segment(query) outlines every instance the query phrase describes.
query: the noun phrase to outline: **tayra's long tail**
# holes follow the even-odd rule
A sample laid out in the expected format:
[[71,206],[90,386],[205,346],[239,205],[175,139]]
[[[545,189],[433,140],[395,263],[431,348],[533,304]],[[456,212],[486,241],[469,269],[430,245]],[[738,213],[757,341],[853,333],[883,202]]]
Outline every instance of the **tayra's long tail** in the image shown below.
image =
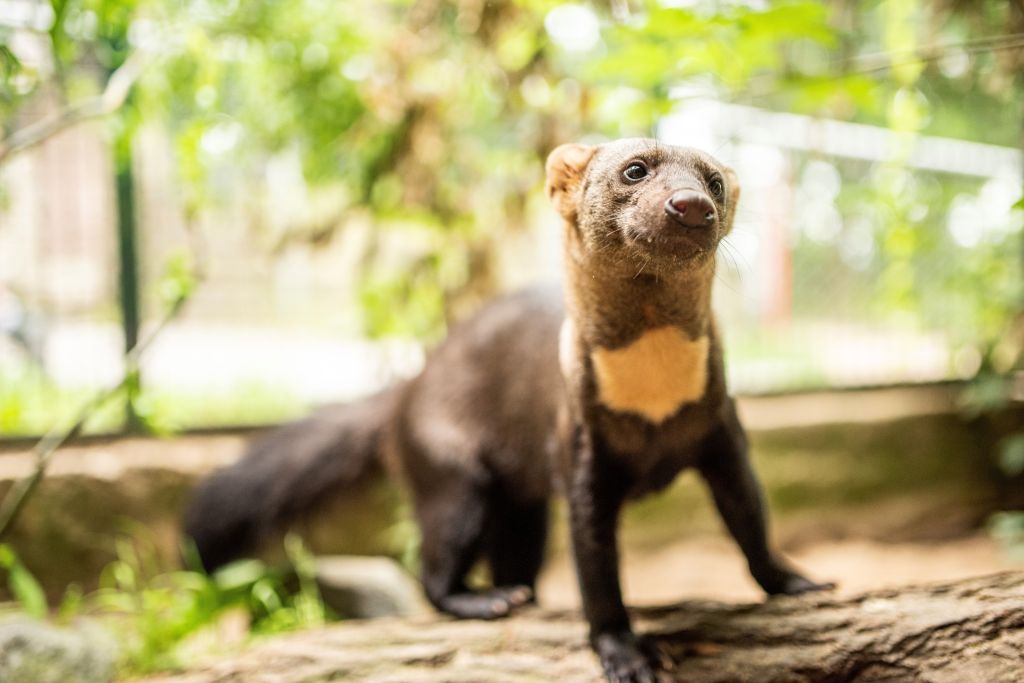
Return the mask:
[[326,498],[356,483],[379,466],[380,437],[393,412],[400,390],[400,384],[359,402],[327,406],[305,419],[278,427],[252,443],[242,460],[218,472],[198,486],[184,514],[184,533],[194,541],[204,567],[209,571],[257,550],[262,541]]

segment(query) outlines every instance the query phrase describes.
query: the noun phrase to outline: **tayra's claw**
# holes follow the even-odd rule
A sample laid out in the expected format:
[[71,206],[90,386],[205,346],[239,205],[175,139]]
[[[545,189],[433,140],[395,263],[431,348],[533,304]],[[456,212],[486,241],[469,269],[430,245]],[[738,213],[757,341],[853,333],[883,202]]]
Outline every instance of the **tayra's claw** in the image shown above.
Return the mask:
[[504,617],[512,613],[512,611],[529,603],[533,598],[533,591],[527,586],[506,586],[483,591],[452,594],[439,599],[437,603],[439,609],[458,618],[481,619],[490,620]]
[[639,644],[642,651],[650,661],[655,663],[661,670],[672,671],[675,667],[675,662],[661,647],[655,639],[644,636],[639,637]]
[[833,582],[817,583],[795,572],[786,571],[781,572],[770,580],[761,584],[770,595],[799,595],[807,593],[833,590],[837,585]]
[[530,602],[533,598],[533,591],[527,586],[515,586],[504,590],[507,590],[507,598],[512,605],[519,606],[524,605]]
[[818,583],[799,575],[794,575],[789,577],[784,586],[783,593],[787,595],[798,595],[806,593],[831,590],[835,588],[835,582]]
[[596,636],[593,641],[594,647],[598,654],[607,680],[612,683],[657,683],[658,679],[655,668],[652,664],[652,655],[656,646],[650,641],[638,638],[630,632],[608,633]]

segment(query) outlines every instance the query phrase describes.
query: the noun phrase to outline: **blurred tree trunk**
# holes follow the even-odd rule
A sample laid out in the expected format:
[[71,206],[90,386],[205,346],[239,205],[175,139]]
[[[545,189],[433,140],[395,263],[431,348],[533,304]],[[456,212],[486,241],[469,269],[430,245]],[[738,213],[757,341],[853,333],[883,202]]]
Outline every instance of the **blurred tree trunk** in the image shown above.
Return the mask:
[[[119,269],[118,286],[119,303],[122,315],[122,329],[124,353],[128,354],[138,344],[140,327],[140,308],[137,234],[131,127],[120,133],[114,145],[117,209],[117,236]],[[126,383],[127,393],[125,403],[125,430],[129,432],[138,431],[140,424],[132,402],[140,388],[140,379],[137,372]]]
[[[137,127],[137,113],[134,108],[133,98],[134,80],[124,86],[123,98],[116,115],[116,132],[112,144],[115,178],[117,217],[118,275],[118,300],[121,316],[124,354],[126,358],[138,346],[141,324],[140,271],[139,267],[136,199],[137,195],[134,178],[134,138]],[[106,65],[105,82],[112,83],[115,77],[132,59],[128,49],[127,24],[100,39],[109,54],[112,62]],[[125,391],[125,416],[124,431],[129,432],[140,432],[141,423],[134,404],[142,385],[138,368],[128,367],[126,362],[124,387]]]

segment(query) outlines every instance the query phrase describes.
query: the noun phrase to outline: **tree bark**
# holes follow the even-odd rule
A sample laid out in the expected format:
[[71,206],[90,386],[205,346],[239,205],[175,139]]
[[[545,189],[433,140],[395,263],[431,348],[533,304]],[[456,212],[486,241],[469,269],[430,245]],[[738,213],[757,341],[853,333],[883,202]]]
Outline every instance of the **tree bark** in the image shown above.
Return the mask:
[[[822,595],[774,599],[761,604],[733,605],[710,602],[685,602],[669,606],[633,610],[639,631],[653,635],[675,666],[665,680],[693,683],[858,683],[891,682],[966,683],[1017,683],[1024,680],[1024,572],[1011,572],[940,585],[877,591],[849,599]],[[330,680],[426,682],[486,681],[490,683],[539,681],[563,683],[601,681],[598,664],[586,644],[585,628],[577,613],[531,609],[505,620],[491,622],[453,621],[439,616],[349,622],[260,642],[241,655],[202,666],[186,673],[150,679],[151,683],[223,683],[229,681],[294,683]]]

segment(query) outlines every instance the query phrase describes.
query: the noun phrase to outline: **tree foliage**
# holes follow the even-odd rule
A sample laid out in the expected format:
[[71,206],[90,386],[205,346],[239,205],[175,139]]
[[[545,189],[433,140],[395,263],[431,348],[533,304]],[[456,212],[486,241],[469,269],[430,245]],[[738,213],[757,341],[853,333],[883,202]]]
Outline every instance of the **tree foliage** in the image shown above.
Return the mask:
[[[523,228],[547,150],[568,139],[651,133],[658,118],[693,94],[885,125],[914,134],[929,132],[1015,145],[1020,127],[1006,124],[1022,111],[1018,74],[1024,48],[982,38],[1020,33],[1022,19],[1000,2],[962,4],[923,0],[865,3],[808,1],[662,3],[651,0],[576,5],[549,0],[283,0],[55,0],[38,8],[27,29],[0,32],[0,111],[7,136],[32,122],[34,104],[68,107],[101,93],[134,54],[143,64],[131,99],[109,121],[115,132],[140,123],[164,126],[174,136],[179,174],[189,215],[242,197],[256,234],[277,247],[293,240],[323,242],[361,221],[374,226],[364,265],[362,298],[369,332],[434,335],[452,311],[491,292],[495,255],[508,235]],[[870,202],[878,208],[877,238],[887,263],[879,278],[881,294],[896,306],[915,296],[927,237],[908,211],[910,195],[898,192],[899,159],[870,177]],[[267,219],[278,178],[269,168],[294,168],[307,201],[281,226]],[[993,266],[988,260],[970,275],[984,279]],[[21,56],[28,41],[44,55]]]

